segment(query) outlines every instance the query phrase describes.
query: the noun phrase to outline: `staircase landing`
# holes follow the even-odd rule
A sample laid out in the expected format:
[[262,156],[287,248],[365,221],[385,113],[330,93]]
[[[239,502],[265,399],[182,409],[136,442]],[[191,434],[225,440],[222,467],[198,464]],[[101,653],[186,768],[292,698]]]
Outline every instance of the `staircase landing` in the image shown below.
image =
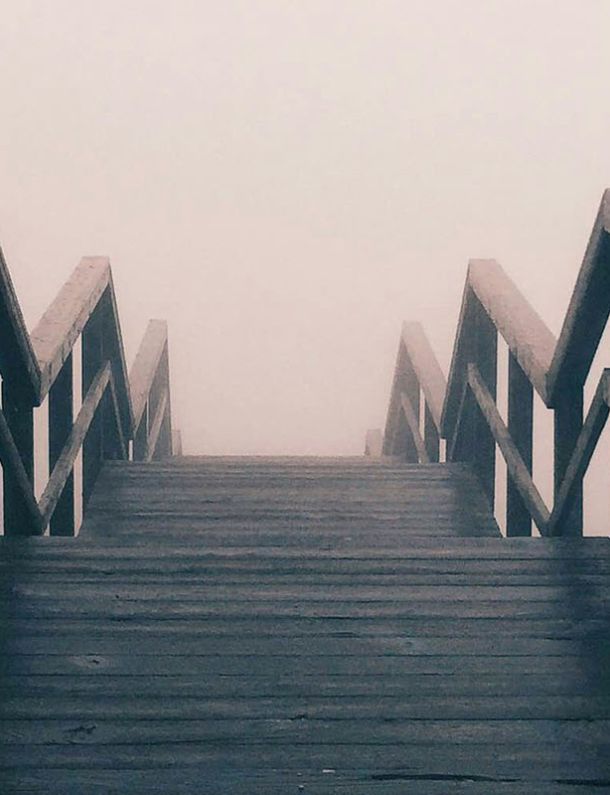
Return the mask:
[[486,793],[598,793],[610,791],[609,540],[502,539],[471,474],[459,465],[401,466],[346,459],[186,459],[166,465],[108,465],[100,480],[80,539],[3,540],[0,778],[2,793],[237,793],[384,793]]

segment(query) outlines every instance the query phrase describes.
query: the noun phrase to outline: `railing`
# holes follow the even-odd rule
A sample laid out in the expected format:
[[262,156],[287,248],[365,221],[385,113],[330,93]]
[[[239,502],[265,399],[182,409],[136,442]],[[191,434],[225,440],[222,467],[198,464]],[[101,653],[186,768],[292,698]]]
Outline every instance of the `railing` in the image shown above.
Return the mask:
[[[172,455],[167,328],[163,321],[151,321],[132,371],[132,389],[128,377],[110,265],[106,258],[84,257],[34,330],[28,334],[5,260],[0,250],[0,373],[2,377],[2,407],[0,411],[0,459],[3,471],[4,533],[12,535],[42,535],[48,526],[52,535],[73,535],[75,531],[75,463],[82,450],[82,503],[85,508],[104,460],[130,458],[130,443],[133,439],[133,458],[144,460]],[[36,500],[34,488],[34,408],[41,405],[48,398],[48,455],[50,476],[40,500]],[[82,404],[74,419],[74,346],[80,338],[82,355],[81,368]]]
[[441,416],[446,384],[442,371],[420,323],[404,323],[400,337],[390,401],[381,450],[382,455],[402,458],[410,462],[428,463],[440,461]]
[[134,424],[133,456],[134,460],[147,462],[172,455],[172,438],[167,324],[159,320],[151,320],[149,324],[130,373],[131,392],[133,404]]
[[[583,419],[584,385],[610,313],[610,191],[605,191],[558,341],[498,264],[492,260],[473,260],[469,265],[447,387],[442,400],[442,411],[436,429],[446,441],[446,461],[467,461],[474,467],[491,504],[495,502],[495,464],[496,444],[503,455],[507,469],[507,536],[530,536],[532,519],[543,536],[581,535],[583,527],[583,480],[610,410],[610,370],[604,370],[584,423]],[[429,348],[418,325],[419,344],[411,343],[403,331],[384,438],[384,455],[399,455],[409,460],[438,460],[427,454],[425,438],[418,437],[418,404],[419,386],[427,396],[435,387],[437,404],[440,391],[437,360],[418,358],[416,351]],[[532,479],[533,441],[533,389],[554,414],[554,503],[550,511]],[[497,344],[499,333],[508,346],[508,400],[507,423],[503,420],[497,405]]]

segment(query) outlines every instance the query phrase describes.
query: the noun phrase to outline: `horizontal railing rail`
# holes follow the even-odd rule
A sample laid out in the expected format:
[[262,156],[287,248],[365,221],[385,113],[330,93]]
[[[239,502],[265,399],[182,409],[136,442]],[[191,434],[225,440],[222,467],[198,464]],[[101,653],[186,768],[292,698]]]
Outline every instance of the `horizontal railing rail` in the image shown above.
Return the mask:
[[[151,327],[156,331],[156,339],[162,338],[162,350],[158,357],[146,360],[145,377],[137,386],[135,404],[126,366],[121,330],[110,265],[106,258],[88,257],[82,260],[30,335],[27,331],[6,263],[0,251],[0,373],[2,377],[2,406],[0,410],[0,459],[3,471],[4,533],[16,535],[43,534],[48,526],[52,535],[71,535],[75,534],[75,463],[82,452],[82,505],[86,506],[104,460],[130,458],[130,442],[136,450],[136,410],[140,425],[143,409],[154,404],[155,413],[150,434],[147,427],[144,460],[172,455],[172,437],[166,324],[159,321],[151,322],[140,351],[150,349]],[[48,399],[48,458],[50,475],[40,500],[36,500],[34,488],[34,408],[42,405]],[[81,406],[74,420],[74,346],[81,339]]]
[[[558,341],[495,260],[472,260],[469,264],[447,386],[444,392],[438,428],[439,436],[446,440],[446,461],[468,461],[476,472],[492,506],[495,502],[495,465],[497,445],[507,465],[506,529],[509,536],[531,535],[532,519],[542,535],[581,535],[583,528],[583,480],[610,411],[610,370],[604,371],[584,422],[584,386],[610,314],[610,191],[604,193]],[[403,330],[384,437],[384,453],[412,460],[436,460],[425,455],[425,440],[418,436],[418,388],[430,383],[430,367],[415,366],[416,354],[409,354]],[[550,511],[533,481],[533,390],[554,414],[554,500]],[[508,401],[507,422],[503,420],[497,405],[498,334],[505,340],[508,351]]]

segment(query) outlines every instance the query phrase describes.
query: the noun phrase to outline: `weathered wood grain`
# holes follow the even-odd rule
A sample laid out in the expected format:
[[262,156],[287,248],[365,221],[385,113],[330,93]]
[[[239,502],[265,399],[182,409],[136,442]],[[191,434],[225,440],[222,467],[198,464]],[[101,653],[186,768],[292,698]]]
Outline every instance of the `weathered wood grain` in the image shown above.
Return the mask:
[[405,466],[385,460],[200,459],[150,464],[106,465],[90,502],[90,513],[79,538],[0,539],[0,784],[2,793],[264,793],[305,792],[467,794],[601,792],[610,787],[610,637],[610,541],[606,539],[501,539],[473,473],[461,465]]
[[108,259],[103,257],[87,257],[82,260],[43,315],[31,334],[32,345],[41,370],[41,399],[45,396],[71,352],[74,345],[109,284],[110,274],[110,265]]
[[[208,767],[192,766],[183,770],[125,770],[117,771],[82,769],[76,771],[44,770],[34,773],[19,774],[18,781],[13,782],[14,774],[10,774],[11,785],[18,787],[14,791],[19,793],[53,795],[80,795],[84,792],[108,795],[122,795],[127,791],[136,795],[171,792],[175,795],[189,795],[205,786],[205,795],[251,795],[253,787],[269,795],[283,795],[296,787],[297,792],[314,792],[318,795],[334,795],[339,792],[354,795],[369,795],[372,786],[378,795],[404,795],[406,785],[410,795],[573,795],[577,780],[567,780],[569,783],[521,782],[489,776],[473,780],[444,774],[422,775],[400,772],[393,774],[378,774],[372,771],[364,771],[357,775],[337,775],[337,770],[329,769],[308,772],[277,770],[253,773],[244,778],[226,769],[214,770],[213,780]],[[585,792],[607,795],[608,788],[601,783],[590,787]]]

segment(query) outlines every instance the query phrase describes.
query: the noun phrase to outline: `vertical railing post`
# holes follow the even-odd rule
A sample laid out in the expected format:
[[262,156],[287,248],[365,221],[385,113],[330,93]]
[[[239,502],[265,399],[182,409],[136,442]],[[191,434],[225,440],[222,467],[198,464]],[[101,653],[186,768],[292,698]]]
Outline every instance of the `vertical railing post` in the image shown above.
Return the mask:
[[[583,387],[578,383],[565,383],[557,391],[557,398],[554,405],[554,499],[556,499],[583,423]],[[557,529],[559,535],[568,536],[581,536],[583,532],[583,485],[581,481],[575,488],[570,509],[566,517]]]
[[159,365],[158,374],[158,391],[159,399],[166,394],[166,403],[163,420],[154,455],[155,460],[161,460],[170,457],[172,449],[171,428],[171,411],[169,385],[169,359],[168,346],[166,342]]
[[[420,386],[417,375],[414,369],[408,354],[405,350],[404,362],[403,391],[412,406],[415,416],[419,421],[420,413]],[[416,445],[410,428],[407,422],[406,427],[406,442],[405,457],[407,462],[412,463],[419,463],[419,457]],[[403,413],[401,407],[401,414]]]
[[[72,431],[73,421],[73,357],[71,353],[64,363],[56,379],[49,392],[49,468],[51,473]],[[75,532],[75,507],[74,474],[72,471],[67,480],[50,522],[50,531],[51,535],[73,536]]]
[[[508,381],[508,427],[510,435],[522,458],[530,474],[532,473],[533,455],[533,388],[528,378],[512,353],[509,350]],[[506,524],[508,537],[525,536],[531,536],[532,521],[530,514],[518,490],[509,473],[507,473],[507,489]]]
[[[82,394],[84,400],[92,382],[99,371],[104,359],[104,299],[102,298],[98,306],[89,319],[82,333]],[[92,490],[102,465],[104,450],[104,438],[103,405],[102,401],[91,424],[83,445],[83,508],[85,508],[91,495]]]
[[[26,472],[33,486],[34,480],[34,406],[32,400],[20,389],[13,386],[10,382],[3,380],[2,385],[2,409],[16,446],[20,454]],[[31,519],[18,488],[10,472],[3,468],[3,483],[4,525],[5,535],[29,535]]]
[[[497,388],[497,330],[493,322],[479,301],[473,295],[473,316],[475,331],[475,349],[474,360],[484,383],[493,399],[496,400]],[[474,467],[493,510],[495,502],[495,440],[491,430],[477,404],[473,401],[474,406],[472,450]]]
[[424,442],[427,453],[431,463],[439,462],[440,458],[440,439],[438,431],[431,412],[426,401],[424,401]]
[[399,348],[392,389],[392,395],[384,437],[384,443],[383,454],[399,458],[408,462],[418,463],[417,449],[402,407],[400,396],[402,392],[411,400],[414,411],[419,415],[419,386],[415,372],[409,360],[403,341],[399,342]]
[[476,299],[471,289],[467,287],[467,293],[464,299],[465,304],[463,320],[463,336],[461,342],[459,374],[461,381],[460,387],[464,398],[461,410],[455,413],[454,427],[452,428],[453,442],[452,446],[448,448],[449,460],[453,462],[466,462],[474,466],[476,442],[475,402],[470,390],[466,388],[468,363],[476,361],[477,350],[476,345],[476,322],[477,318],[473,303]]

